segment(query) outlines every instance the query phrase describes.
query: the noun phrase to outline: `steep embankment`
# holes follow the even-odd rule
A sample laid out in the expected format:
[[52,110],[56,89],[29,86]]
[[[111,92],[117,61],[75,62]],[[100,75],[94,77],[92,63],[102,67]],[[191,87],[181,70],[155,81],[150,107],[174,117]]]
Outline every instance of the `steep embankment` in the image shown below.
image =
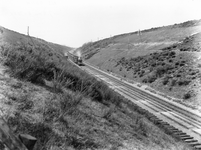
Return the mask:
[[[0,49],[1,55],[0,59],[1,65],[6,71],[5,74],[0,68],[0,103],[1,117],[4,117],[15,134],[22,133],[27,133],[38,138],[34,150],[43,149],[43,150],[86,149],[140,149],[144,150],[151,149],[175,149],[180,150],[191,149],[181,141],[166,134],[172,134],[169,130],[161,129],[156,126],[145,117],[147,113],[129,103],[119,95],[116,94],[103,83],[98,81],[67,61],[63,55],[55,49],[51,48],[51,46],[37,41],[31,42],[34,38],[23,35],[1,28],[0,41],[1,45]],[[155,121],[158,126],[163,126],[159,122]]]
[[42,39],[29,36],[27,36],[11,30],[9,30],[0,26],[0,34],[2,34],[1,38],[1,42],[8,43],[13,45],[22,44],[26,46],[27,45],[34,46],[41,45],[45,47],[47,47],[53,49],[53,50],[61,53],[62,54],[67,51],[71,50],[73,48],[66,46],[57,44],[50,42],[48,42]]
[[142,83],[147,84],[155,89],[180,99],[184,102],[193,106],[197,106],[197,104],[201,104],[199,100],[200,90],[200,71],[199,58],[201,49],[201,40],[200,36],[201,26],[201,20],[196,21],[190,21],[182,23],[163,27],[153,28],[139,32],[135,32],[116,36],[96,42],[83,45],[82,49],[83,53],[86,57],[86,61],[95,65],[105,70],[113,72],[122,76]]

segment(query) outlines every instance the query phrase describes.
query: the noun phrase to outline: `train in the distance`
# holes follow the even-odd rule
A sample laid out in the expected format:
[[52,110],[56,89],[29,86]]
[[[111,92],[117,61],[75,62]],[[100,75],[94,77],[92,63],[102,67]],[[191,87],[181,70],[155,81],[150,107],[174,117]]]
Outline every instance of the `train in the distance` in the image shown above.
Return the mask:
[[76,64],[80,66],[81,66],[85,65],[83,64],[83,60],[81,56],[78,56],[69,52],[68,52],[66,57]]

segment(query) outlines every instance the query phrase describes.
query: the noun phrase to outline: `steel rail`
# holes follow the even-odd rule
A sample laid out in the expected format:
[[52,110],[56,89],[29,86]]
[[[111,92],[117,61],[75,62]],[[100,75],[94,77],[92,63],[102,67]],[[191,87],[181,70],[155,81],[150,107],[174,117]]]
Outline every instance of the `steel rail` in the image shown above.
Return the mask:
[[[164,100],[164,98],[161,98],[153,94],[134,86],[130,84],[120,80],[116,77],[114,76],[87,64],[85,64],[85,68],[87,68],[90,70],[100,78],[101,75],[103,79],[104,78],[107,79],[106,83],[116,91],[125,96],[134,103],[143,108],[144,108],[149,111],[157,117],[165,122],[171,123],[176,128],[182,128],[181,130],[185,133],[186,133],[193,137],[194,139],[190,140],[186,137],[181,138],[191,145],[191,144],[196,148],[201,148],[201,117],[198,113],[194,113],[191,109],[176,103],[169,100]],[[195,141],[196,139],[197,143]]]

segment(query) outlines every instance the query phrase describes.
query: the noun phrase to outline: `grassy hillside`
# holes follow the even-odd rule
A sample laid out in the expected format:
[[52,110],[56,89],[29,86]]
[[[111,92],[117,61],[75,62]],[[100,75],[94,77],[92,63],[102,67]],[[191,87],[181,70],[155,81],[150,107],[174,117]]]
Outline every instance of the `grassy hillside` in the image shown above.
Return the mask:
[[[21,41],[22,35],[15,32],[14,38],[7,35],[9,33],[1,32],[0,38],[1,46],[0,50],[1,54],[0,77],[0,97],[2,98],[0,102],[1,116],[5,118],[10,126],[16,134],[21,133],[27,133],[37,138],[35,149],[47,150],[82,149],[145,149],[176,149],[180,150],[191,149],[176,137],[171,137],[172,133],[157,121],[150,123],[151,118],[148,113],[133,105],[110,89],[103,83],[90,76],[66,60],[66,58],[59,52],[40,42],[32,44],[28,41],[33,39],[24,35]],[[6,71],[6,73],[1,72],[3,67]]]
[[[117,55],[124,56],[133,57],[146,54],[156,50],[158,50],[178,42],[185,38],[186,37],[191,35],[200,31],[200,26],[201,22],[200,20],[198,21],[190,21],[179,24],[172,25],[168,26],[160,27],[153,28],[141,31],[139,36],[138,30],[135,32],[118,35],[95,42],[90,42],[85,44],[81,47],[83,55],[85,55],[86,59],[92,60],[91,56],[95,54],[99,54],[101,60],[101,58],[105,59],[103,50],[108,51],[112,50],[115,51],[110,57],[112,58],[115,57],[115,58],[119,56]],[[104,56],[100,56],[101,54]],[[108,59],[107,57],[106,60]]]
[[1,38],[2,42],[8,43],[14,45],[21,44],[33,46],[35,45],[35,46],[39,44],[39,45],[43,45],[44,47],[48,47],[49,49],[53,49],[53,50],[61,53],[62,54],[67,51],[71,50],[73,48],[66,46],[57,44],[49,42],[46,41],[39,38],[31,37],[25,36],[27,35],[21,34],[16,32],[5,28],[0,26],[0,35],[2,35]]
[[155,89],[177,98],[181,101],[186,103],[194,107],[200,105],[200,72],[199,58],[201,50],[201,20],[189,21],[183,23],[150,29],[141,31],[141,35],[137,32],[129,33],[115,36],[110,38],[95,42],[86,44],[82,46],[82,52],[88,62],[93,64],[105,70],[113,72],[122,76],[150,86]]

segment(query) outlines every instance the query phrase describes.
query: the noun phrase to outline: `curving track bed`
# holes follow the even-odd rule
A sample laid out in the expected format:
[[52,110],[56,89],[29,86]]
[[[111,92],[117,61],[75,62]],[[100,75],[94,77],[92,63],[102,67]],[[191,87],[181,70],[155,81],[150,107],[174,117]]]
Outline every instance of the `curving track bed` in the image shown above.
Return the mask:
[[164,97],[157,95],[154,94],[148,91],[143,88],[140,88],[133,84],[123,81],[119,78],[107,73],[100,70],[88,64],[86,64],[86,66],[82,68],[89,73],[101,80],[105,81],[109,86],[129,100],[136,104],[140,107],[146,110],[152,114],[165,125],[171,130],[174,131],[174,134],[180,136],[181,139],[196,149],[201,149],[201,113],[195,110],[189,108],[173,101],[165,99]]

